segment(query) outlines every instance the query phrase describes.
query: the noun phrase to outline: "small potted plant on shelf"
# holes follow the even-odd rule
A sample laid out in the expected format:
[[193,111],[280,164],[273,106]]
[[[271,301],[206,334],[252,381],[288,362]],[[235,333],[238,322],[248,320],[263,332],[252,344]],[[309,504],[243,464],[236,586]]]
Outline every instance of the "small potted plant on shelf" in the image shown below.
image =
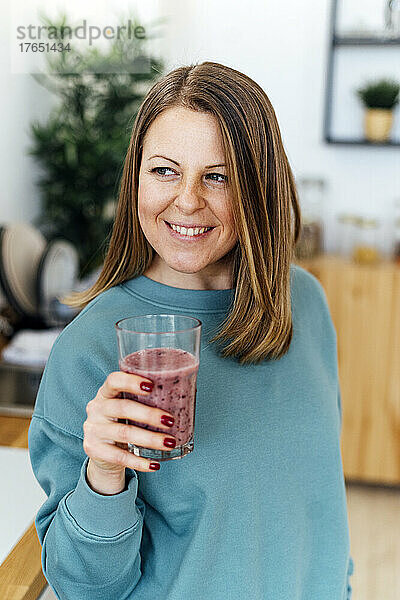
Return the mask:
[[383,142],[388,141],[393,123],[393,110],[399,100],[399,94],[400,86],[396,81],[388,79],[383,79],[366,83],[363,87],[357,89],[357,93],[365,107],[364,128],[366,139],[372,142]]

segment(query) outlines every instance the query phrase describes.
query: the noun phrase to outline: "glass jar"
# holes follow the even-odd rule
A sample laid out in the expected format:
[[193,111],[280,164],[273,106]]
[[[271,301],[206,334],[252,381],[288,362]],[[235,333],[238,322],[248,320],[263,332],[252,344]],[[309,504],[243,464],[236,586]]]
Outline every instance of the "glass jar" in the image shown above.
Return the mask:
[[296,256],[300,259],[307,259],[312,258],[321,253],[322,247],[322,224],[319,222],[303,216],[300,237],[296,246]]
[[357,220],[356,227],[357,227],[355,244],[353,250],[353,257],[354,261],[360,264],[374,264],[378,262],[380,258],[380,254],[378,248],[378,220],[374,218],[359,217]]
[[312,178],[302,178],[297,182],[297,187],[301,209],[301,217],[302,225],[300,235],[295,252],[296,257],[300,259],[307,259],[315,257],[322,252],[323,246],[322,206],[325,183],[322,179]]
[[351,259],[353,247],[355,242],[356,228],[359,217],[354,214],[340,214],[336,217],[339,224],[339,254],[347,259]]

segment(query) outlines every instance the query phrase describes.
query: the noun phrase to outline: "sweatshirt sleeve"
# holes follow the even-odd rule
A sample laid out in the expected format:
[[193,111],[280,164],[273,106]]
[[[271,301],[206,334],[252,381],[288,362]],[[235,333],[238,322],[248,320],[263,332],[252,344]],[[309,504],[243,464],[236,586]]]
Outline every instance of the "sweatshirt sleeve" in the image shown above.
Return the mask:
[[106,496],[97,493],[90,488],[86,480],[86,467],[89,460],[83,449],[83,426],[86,403],[93,397],[105,378],[104,373],[99,373],[86,362],[83,354],[77,352],[73,337],[62,333],[53,347],[41,380],[28,436],[30,458],[34,475],[48,497],[36,514],[35,525],[42,548],[41,560],[43,573],[57,597],[62,600],[109,600],[113,598],[123,600],[130,595],[141,577],[141,561],[140,548],[145,510],[144,502],[137,496],[138,480],[136,472],[132,469],[126,469],[126,489],[118,495]]

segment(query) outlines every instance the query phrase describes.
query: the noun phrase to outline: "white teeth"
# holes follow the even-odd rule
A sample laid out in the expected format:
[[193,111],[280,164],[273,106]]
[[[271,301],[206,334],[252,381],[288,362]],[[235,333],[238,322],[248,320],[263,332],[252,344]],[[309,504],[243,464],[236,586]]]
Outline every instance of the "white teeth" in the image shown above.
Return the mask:
[[171,227],[176,231],[184,235],[193,237],[194,236],[202,233],[208,230],[212,228],[204,228],[206,227],[200,228],[188,228],[182,227],[172,224],[171,223]]

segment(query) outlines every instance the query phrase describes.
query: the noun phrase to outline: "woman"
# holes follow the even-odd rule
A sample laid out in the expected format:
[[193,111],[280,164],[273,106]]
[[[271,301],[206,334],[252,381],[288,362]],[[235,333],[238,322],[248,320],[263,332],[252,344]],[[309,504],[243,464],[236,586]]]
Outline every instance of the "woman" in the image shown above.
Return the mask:
[[[53,347],[43,376],[29,433],[29,445],[33,469],[48,498],[37,514],[36,527],[42,545],[42,569],[57,596],[63,599],[218,600],[245,598],[249,600],[341,600],[351,598],[349,576],[352,572],[344,481],[340,451],[341,415],[335,333],[323,288],[313,276],[292,263],[293,249],[299,235],[300,215],[294,179],[284,150],[275,113],[265,92],[246,75],[218,63],[207,62],[173,69],[152,87],[139,110],[126,157],[115,224],[102,271],[94,286],[68,302],[83,309],[61,333]],[[195,449],[182,459],[160,463],[136,456],[126,451],[126,443],[165,450],[174,446],[173,413],[121,398],[123,391],[144,395],[151,391],[152,381],[118,371],[118,355],[114,324],[125,316],[168,312],[198,317],[203,324],[201,359],[197,382]],[[159,431],[123,424],[117,419],[136,420]]]

